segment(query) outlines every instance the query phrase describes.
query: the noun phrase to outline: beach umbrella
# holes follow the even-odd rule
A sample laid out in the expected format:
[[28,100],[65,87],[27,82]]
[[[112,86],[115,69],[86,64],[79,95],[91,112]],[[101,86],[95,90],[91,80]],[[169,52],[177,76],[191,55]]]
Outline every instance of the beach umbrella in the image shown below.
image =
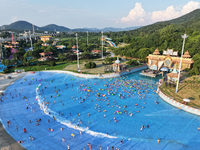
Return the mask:
[[183,101],[187,102],[191,102],[190,101],[189,99],[183,99]]
[[168,71],[168,68],[164,67],[163,67],[159,70],[164,71]]

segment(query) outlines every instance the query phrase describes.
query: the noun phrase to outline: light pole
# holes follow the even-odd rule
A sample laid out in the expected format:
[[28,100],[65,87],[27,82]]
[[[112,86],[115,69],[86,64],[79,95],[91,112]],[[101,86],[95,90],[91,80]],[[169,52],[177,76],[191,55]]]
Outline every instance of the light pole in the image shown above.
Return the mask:
[[23,31],[25,32],[24,37],[25,35],[26,42],[27,44],[27,32]]
[[33,36],[35,32],[34,29],[34,25],[32,23],[33,31]]
[[178,86],[179,82],[180,74],[182,63],[182,57],[185,43],[185,39],[189,36],[186,34],[184,34],[183,36],[182,34],[183,42],[181,56],[181,58],[179,68],[178,76],[176,90],[176,94],[178,91]]
[[103,31],[101,32],[102,34],[102,61],[103,59]]
[[31,43],[31,50],[33,50],[32,41],[31,35],[31,31],[29,29],[29,33],[30,37],[29,36]]
[[78,37],[77,36],[78,36],[76,32],[76,38],[77,51],[77,60],[78,70],[79,72],[79,58],[78,45]]

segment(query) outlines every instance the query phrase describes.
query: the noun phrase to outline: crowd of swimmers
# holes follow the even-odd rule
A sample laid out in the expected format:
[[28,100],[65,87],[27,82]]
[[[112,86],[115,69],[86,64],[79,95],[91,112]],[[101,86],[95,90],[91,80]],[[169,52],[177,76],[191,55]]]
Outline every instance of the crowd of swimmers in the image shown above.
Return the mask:
[[[104,85],[105,88],[99,88],[99,83],[90,83],[92,82],[85,83],[77,82],[71,79],[71,80],[75,82],[68,84],[70,83],[65,83],[61,86],[49,86],[49,84],[43,84],[38,91],[43,98],[42,101],[43,108],[45,112],[46,113],[51,114],[51,112],[47,112],[46,110],[53,105],[57,105],[61,104],[63,107],[65,104],[65,99],[62,95],[63,90],[68,90],[69,93],[70,87],[73,92],[76,87],[78,95],[74,95],[68,98],[76,101],[80,104],[83,104],[84,108],[86,108],[85,101],[89,102],[88,99],[89,99],[91,103],[95,102],[96,101],[105,101],[108,108],[115,106],[119,109],[122,109],[119,112],[115,111],[114,114],[129,115],[131,118],[135,113],[139,113],[141,110],[140,108],[144,109],[145,107],[146,102],[145,101],[147,98],[150,99],[150,96],[145,96],[149,94],[149,90],[153,90],[154,85],[145,83],[146,82],[141,81],[133,80],[135,79],[127,80],[125,76],[122,80],[117,79],[113,82],[106,82]],[[127,104],[120,106],[117,102],[117,100],[109,100],[110,96],[114,96],[113,99],[116,95],[118,95],[119,99],[124,99],[128,98],[139,99],[143,100],[143,105],[136,103],[135,106],[136,110],[138,108],[140,109],[135,112],[129,112],[130,108]],[[87,130],[88,130],[91,123],[91,120],[88,121],[88,124],[80,118],[76,119],[75,120],[74,112],[70,112],[68,116],[66,113],[59,111],[59,115],[62,115],[67,118],[68,118],[69,120],[73,113],[73,118],[71,122],[70,120],[70,124],[74,124],[74,129],[79,129],[80,125],[84,126],[85,125]],[[98,104],[96,103],[94,108],[100,113],[100,112],[104,112],[105,113],[108,111],[102,104]],[[145,127],[144,125],[140,128],[141,132],[144,128],[149,128],[149,124]],[[117,124],[118,120],[115,116],[112,120]],[[91,114],[92,113],[87,112],[89,118]],[[77,113],[77,117],[81,116],[80,113]],[[103,117],[107,119],[106,114],[104,114]],[[159,101],[155,101],[156,104],[159,104]],[[43,92],[48,91],[47,95]],[[56,119],[53,115],[53,120],[57,120]],[[81,136],[82,132],[80,129],[80,134]],[[108,122],[112,121],[109,118]],[[50,94],[49,98],[46,96]],[[50,132],[51,131],[53,130],[49,128]],[[52,83],[55,80],[51,80]],[[91,85],[94,85],[92,89]],[[93,98],[95,94],[96,98]],[[92,99],[91,97],[90,99],[91,95],[92,93]],[[156,92],[154,89],[154,93]],[[51,91],[51,93],[48,92]],[[50,98],[51,100],[48,99]]]
[[[57,86],[53,86],[53,90],[50,83],[55,81],[53,79],[48,82],[42,83],[42,79],[36,79],[32,78],[30,81],[24,80],[29,86],[35,81],[42,84],[41,88],[36,88],[39,95],[43,97],[42,102],[43,106],[42,106],[46,113],[52,116],[54,122],[57,118],[51,114],[50,110],[48,113],[47,108],[51,105],[55,105],[60,102],[63,107],[65,103],[62,96],[62,90],[69,90],[71,86],[73,91],[77,86],[78,94],[71,97],[72,100],[76,100],[79,104],[83,104],[83,107],[86,108],[85,103],[89,99],[91,103],[96,102],[94,101],[101,102],[105,102],[104,104],[109,108],[116,106],[119,111],[114,111],[114,114],[125,115],[132,117],[136,113],[141,112],[139,110],[135,112],[130,112],[129,106],[126,104],[122,105],[118,104],[117,100],[111,100],[110,96],[114,98],[116,95],[120,99],[125,99],[129,97],[134,98],[134,99],[138,98],[142,100],[146,99],[146,95],[148,94],[150,89],[153,89],[152,85],[149,85],[143,81],[127,80],[125,76],[122,80],[118,79],[114,81],[105,83],[104,88],[98,88],[99,84],[100,83],[93,83],[93,85],[97,87],[95,90],[90,87],[91,83],[89,81],[88,84],[75,82],[70,85],[64,82],[64,89]],[[26,103],[26,109],[32,111],[30,112],[35,112],[35,108],[30,103],[27,96],[21,96],[22,88],[20,89],[15,89],[13,93],[8,94],[13,98],[17,97],[21,97]],[[70,123],[75,123],[75,129],[78,129],[79,126],[83,124],[87,126],[86,130],[90,128],[89,127],[92,123],[90,119],[87,124],[83,119],[75,119],[73,112],[70,112],[68,116],[74,117]],[[102,103],[101,105],[96,103],[94,108],[98,113],[104,112],[103,118],[108,118],[105,114],[110,109],[106,109]],[[28,120],[29,123],[35,122],[35,126],[39,126],[42,119],[36,119],[36,121]],[[136,103],[134,107],[137,108],[145,108],[145,100],[143,105]],[[49,93],[50,97],[47,98],[45,92],[47,89],[51,89],[51,93]],[[67,116],[64,112],[59,111],[59,115]],[[119,121],[116,116],[112,119],[116,123]],[[49,126],[47,130],[52,132],[55,130]],[[149,125],[145,126],[143,125],[140,130],[145,128],[149,128]],[[90,118],[92,113],[88,112],[86,116]],[[34,137],[29,136],[30,141],[34,140]],[[65,142],[67,140],[62,136],[62,142]],[[91,144],[87,144],[88,148],[90,149],[92,148]],[[27,133],[27,129],[24,127],[24,133]],[[77,113],[77,117],[81,117],[80,113]],[[80,135],[82,135],[83,130],[80,130]],[[21,139],[18,143],[24,143]],[[8,121],[8,128],[10,125],[10,121]],[[16,130],[19,131],[18,126],[16,126]],[[93,94],[93,99],[89,98]],[[72,133],[73,138],[76,136]],[[48,119],[48,123],[50,123],[50,119]],[[112,146],[112,150],[114,150],[114,146]],[[155,102],[157,105],[158,103],[156,100]],[[62,131],[64,128],[59,129]],[[109,123],[112,120],[108,120]],[[121,140],[121,144],[124,142]],[[110,148],[107,146],[107,150]],[[95,96],[97,98],[94,98],[94,94]],[[20,83],[23,84],[23,82]],[[74,122],[77,121],[77,123]]]

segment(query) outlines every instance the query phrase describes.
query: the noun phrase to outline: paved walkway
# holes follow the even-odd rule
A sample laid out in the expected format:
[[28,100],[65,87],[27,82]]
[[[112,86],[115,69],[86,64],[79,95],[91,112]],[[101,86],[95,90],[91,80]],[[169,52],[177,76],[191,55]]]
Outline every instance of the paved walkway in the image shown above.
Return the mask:
[[[2,73],[0,76],[0,91],[1,91],[5,90],[7,86],[8,86],[15,81],[24,76],[28,74],[30,72],[24,72],[20,73],[12,73],[3,75]],[[8,79],[9,75],[11,78],[12,79]]]
[[0,122],[0,150],[25,150],[25,148],[24,148],[20,145],[8,134]]

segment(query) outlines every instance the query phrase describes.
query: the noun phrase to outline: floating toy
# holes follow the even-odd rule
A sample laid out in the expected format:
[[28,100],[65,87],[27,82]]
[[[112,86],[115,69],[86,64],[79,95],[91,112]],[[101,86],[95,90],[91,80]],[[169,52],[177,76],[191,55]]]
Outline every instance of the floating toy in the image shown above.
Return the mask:
[[120,112],[119,110],[114,112],[118,113],[116,114],[122,114],[122,112]]
[[72,132],[71,136],[74,138],[75,136]]

